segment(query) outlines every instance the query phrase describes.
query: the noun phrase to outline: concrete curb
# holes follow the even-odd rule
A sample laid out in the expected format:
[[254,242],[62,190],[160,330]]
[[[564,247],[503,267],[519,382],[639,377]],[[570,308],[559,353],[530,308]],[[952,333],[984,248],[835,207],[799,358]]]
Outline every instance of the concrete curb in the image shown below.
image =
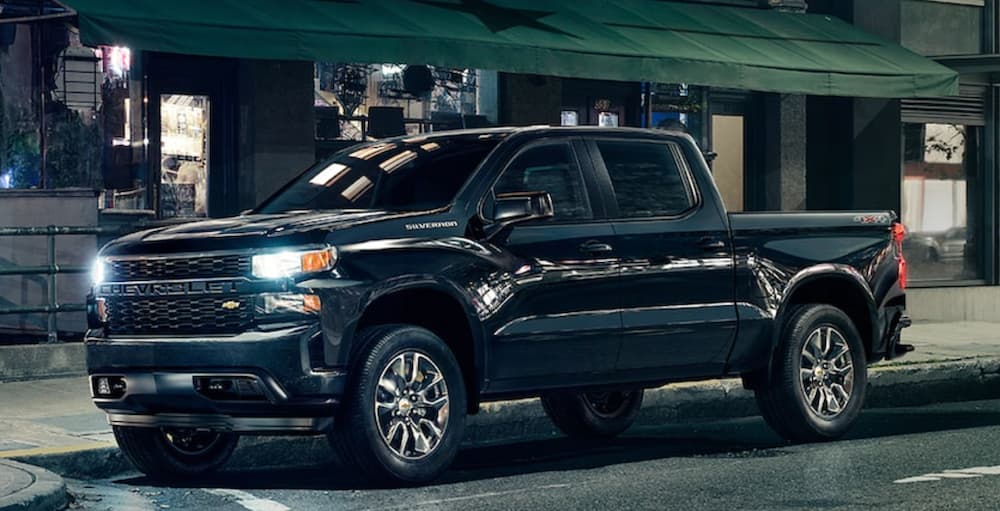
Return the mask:
[[68,497],[65,484],[61,477],[47,470],[38,467],[6,460],[0,460],[0,470],[18,471],[27,474],[32,481],[27,487],[20,489],[9,495],[0,497],[0,511],[46,511],[63,509],[68,503]]
[[[879,408],[926,405],[933,403],[1000,398],[1000,358],[971,358],[951,361],[874,366],[870,369],[867,408]],[[638,427],[683,423],[693,423],[754,416],[759,414],[753,392],[744,389],[739,378],[710,381],[673,384],[646,391],[642,410],[636,423]],[[479,414],[468,418],[464,446],[480,446],[554,437],[559,434],[545,415],[538,398],[484,404]],[[279,466],[284,464],[328,461],[332,455],[322,437],[262,437],[244,439],[229,466]],[[66,477],[83,478],[109,477],[133,470],[114,446],[73,452],[20,457],[15,459],[47,468]]]
[[0,381],[8,381],[56,377],[75,376],[86,374],[85,346],[81,341],[74,343],[42,344],[0,346]]

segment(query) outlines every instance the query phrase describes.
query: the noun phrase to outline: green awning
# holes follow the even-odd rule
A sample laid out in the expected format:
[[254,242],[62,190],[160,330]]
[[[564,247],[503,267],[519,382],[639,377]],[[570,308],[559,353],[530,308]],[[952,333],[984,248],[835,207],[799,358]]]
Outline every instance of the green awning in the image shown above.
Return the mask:
[[651,0],[240,0],[65,0],[78,13],[82,39],[89,44],[118,44],[141,50],[231,57],[320,61],[415,63],[572,77],[629,81],[676,82],[763,91],[841,96],[898,97],[956,95],[958,75],[945,67],[894,44],[864,32],[832,16]]

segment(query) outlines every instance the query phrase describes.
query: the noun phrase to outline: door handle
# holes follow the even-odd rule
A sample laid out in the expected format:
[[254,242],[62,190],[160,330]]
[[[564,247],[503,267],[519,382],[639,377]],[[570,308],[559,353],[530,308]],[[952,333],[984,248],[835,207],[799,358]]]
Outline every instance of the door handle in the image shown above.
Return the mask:
[[717,251],[726,248],[726,245],[724,241],[714,238],[706,238],[708,237],[700,239],[697,245],[706,251]]
[[580,245],[579,248],[581,252],[594,254],[595,253],[603,253],[612,252],[614,248],[610,245],[596,240],[590,240]]

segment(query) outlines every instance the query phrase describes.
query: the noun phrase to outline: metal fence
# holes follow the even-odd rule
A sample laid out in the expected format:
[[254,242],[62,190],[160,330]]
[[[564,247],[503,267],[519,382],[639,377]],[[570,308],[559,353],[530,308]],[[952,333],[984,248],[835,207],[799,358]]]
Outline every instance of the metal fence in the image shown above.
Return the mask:
[[91,226],[50,226],[46,227],[0,227],[0,237],[21,236],[47,236],[48,265],[30,266],[0,266],[0,276],[35,275],[48,275],[47,301],[45,305],[0,306],[0,315],[29,314],[47,313],[47,342],[58,342],[57,327],[57,314],[61,312],[86,312],[86,303],[58,303],[57,296],[58,285],[57,276],[61,274],[76,274],[89,272],[90,268],[86,266],[59,265],[56,256],[56,236],[75,235],[97,235],[118,232],[117,228],[113,229]]

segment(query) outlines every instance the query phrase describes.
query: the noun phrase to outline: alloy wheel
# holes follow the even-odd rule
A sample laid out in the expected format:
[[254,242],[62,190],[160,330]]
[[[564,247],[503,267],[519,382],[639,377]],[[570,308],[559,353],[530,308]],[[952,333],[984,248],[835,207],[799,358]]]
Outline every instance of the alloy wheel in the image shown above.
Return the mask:
[[397,455],[408,460],[420,459],[429,455],[439,446],[447,430],[449,409],[448,387],[442,372],[434,361],[425,354],[415,351],[406,351],[394,357],[382,371],[375,393],[374,413],[382,440]]
[[838,416],[847,406],[852,397],[854,382],[854,367],[849,345],[842,333],[832,326],[824,325],[810,333],[801,351],[800,388],[811,411],[825,419],[832,419]]

